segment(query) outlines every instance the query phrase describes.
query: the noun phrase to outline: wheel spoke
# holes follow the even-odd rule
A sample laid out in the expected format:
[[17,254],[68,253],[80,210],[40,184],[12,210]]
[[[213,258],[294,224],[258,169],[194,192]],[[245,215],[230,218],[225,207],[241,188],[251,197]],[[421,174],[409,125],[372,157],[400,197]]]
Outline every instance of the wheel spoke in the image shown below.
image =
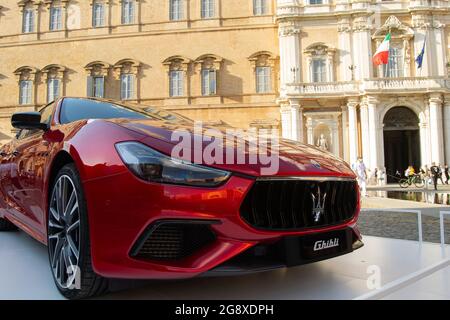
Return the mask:
[[79,257],[79,252],[77,248],[70,235],[67,235],[67,239],[68,245],[70,249],[78,261]]
[[[53,250],[52,255],[51,262],[53,267],[55,268],[57,265],[57,256],[60,252],[61,247],[63,243],[63,241],[59,236],[57,237],[56,238],[56,244]],[[53,239],[51,238],[49,237],[49,239]]]
[[75,189],[73,189],[68,201],[64,209],[64,216],[67,216],[68,212],[70,212],[72,211],[72,207],[76,204],[76,194]]
[[80,222],[78,219],[77,221],[70,225],[67,229],[67,233],[70,233],[78,228],[80,224]]
[[52,221],[49,221],[49,227],[54,228],[60,229],[64,229],[64,227],[56,222]]
[[60,281],[62,285],[64,282],[64,280],[63,275],[66,274],[65,261],[64,257],[65,251],[65,246],[62,246],[60,251],[59,258],[59,265]]

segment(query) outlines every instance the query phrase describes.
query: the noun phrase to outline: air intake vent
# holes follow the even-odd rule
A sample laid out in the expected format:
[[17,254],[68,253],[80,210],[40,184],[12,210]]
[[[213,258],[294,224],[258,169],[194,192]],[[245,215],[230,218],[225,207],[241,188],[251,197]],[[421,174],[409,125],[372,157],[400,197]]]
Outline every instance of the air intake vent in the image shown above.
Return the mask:
[[241,207],[241,216],[246,222],[257,229],[276,230],[298,230],[330,226],[341,224],[352,219],[356,213],[357,207],[357,185],[355,180],[307,181],[301,180],[257,180],[246,197]]
[[189,256],[205,246],[215,241],[215,235],[210,227],[211,222],[184,222],[162,221],[151,225],[136,244],[131,255],[139,259],[154,260],[173,261],[180,260]]

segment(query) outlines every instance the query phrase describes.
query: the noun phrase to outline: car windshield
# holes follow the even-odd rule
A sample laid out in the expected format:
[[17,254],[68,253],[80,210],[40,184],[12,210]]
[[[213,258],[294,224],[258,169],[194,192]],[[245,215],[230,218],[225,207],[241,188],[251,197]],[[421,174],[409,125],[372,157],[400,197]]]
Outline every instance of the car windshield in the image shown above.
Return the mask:
[[178,114],[166,111],[155,107],[151,107],[143,105],[138,105],[113,102],[101,100],[73,98],[64,98],[60,114],[60,123],[65,124],[80,120],[97,119],[119,119],[123,118],[128,119],[141,119],[164,120],[162,121],[181,123],[191,122],[193,121]]

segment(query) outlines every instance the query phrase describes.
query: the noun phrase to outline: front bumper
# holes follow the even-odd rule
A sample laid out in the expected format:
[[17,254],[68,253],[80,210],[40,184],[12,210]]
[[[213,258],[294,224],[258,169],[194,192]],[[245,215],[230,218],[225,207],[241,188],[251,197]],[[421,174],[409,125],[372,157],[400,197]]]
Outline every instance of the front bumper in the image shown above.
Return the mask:
[[[218,271],[234,258],[258,246],[275,244],[289,237],[323,234],[338,230],[348,229],[351,235],[352,242],[344,253],[352,252],[354,243],[362,239],[356,226],[357,215],[349,222],[336,226],[304,231],[274,231],[256,230],[246,223],[239,214],[240,207],[246,194],[254,183],[252,179],[233,175],[226,184],[214,189],[147,183],[138,179],[127,171],[118,175],[87,181],[83,185],[87,200],[93,268],[99,275],[110,278],[147,279],[174,279],[191,278],[210,271]],[[131,254],[136,243],[149,226],[162,220],[189,220],[216,221],[210,227],[216,235],[215,240],[187,257],[176,261],[155,261],[139,259]],[[278,267],[287,266],[280,263]],[[265,269],[258,266],[259,270]]]

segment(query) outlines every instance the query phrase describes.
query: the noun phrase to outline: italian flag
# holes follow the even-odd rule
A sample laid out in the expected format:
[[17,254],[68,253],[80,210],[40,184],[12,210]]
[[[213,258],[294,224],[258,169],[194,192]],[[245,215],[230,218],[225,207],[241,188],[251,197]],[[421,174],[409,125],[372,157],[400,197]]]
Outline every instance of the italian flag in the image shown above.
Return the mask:
[[375,65],[388,64],[389,53],[390,45],[391,35],[389,32],[377,50],[373,58],[373,62]]

